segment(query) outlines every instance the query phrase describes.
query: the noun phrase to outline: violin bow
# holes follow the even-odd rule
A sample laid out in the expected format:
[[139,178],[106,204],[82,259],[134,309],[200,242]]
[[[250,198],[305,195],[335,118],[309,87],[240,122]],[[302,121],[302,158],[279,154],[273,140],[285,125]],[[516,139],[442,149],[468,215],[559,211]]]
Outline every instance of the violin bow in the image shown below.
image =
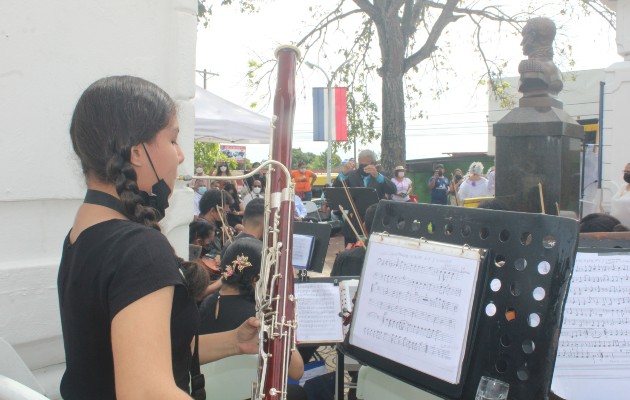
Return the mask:
[[[363,234],[363,237],[367,238],[368,236],[363,226],[362,219],[358,212],[357,211],[356,206],[348,190],[348,188],[345,182],[345,180],[341,180],[342,185],[344,189],[346,195],[348,199],[353,211],[355,215],[360,228]],[[357,232],[352,224],[348,218],[348,221],[352,227],[353,230],[357,236],[357,239],[360,239],[360,236],[355,232]]]
[[360,246],[365,247],[365,243],[361,239],[361,237],[355,228],[346,214],[345,211],[341,205],[339,205],[339,208],[341,212],[343,217],[347,222],[356,236],[359,244]]

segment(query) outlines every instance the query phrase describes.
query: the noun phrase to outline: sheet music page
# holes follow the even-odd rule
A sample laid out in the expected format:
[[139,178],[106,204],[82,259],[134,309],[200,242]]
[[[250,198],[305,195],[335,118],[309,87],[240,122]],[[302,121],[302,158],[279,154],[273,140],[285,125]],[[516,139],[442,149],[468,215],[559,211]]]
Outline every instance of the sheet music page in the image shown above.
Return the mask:
[[[479,254],[477,249],[477,260],[448,254],[441,254],[418,249],[417,244],[405,246],[376,241],[372,235],[362,274],[358,297],[356,302],[350,336],[351,344],[453,384],[457,384],[460,380],[479,264]],[[463,248],[457,248],[459,255]],[[448,245],[434,246],[440,248]]]
[[319,283],[300,283],[295,285],[297,324],[296,338],[298,342],[338,342],[343,341],[342,319],[340,315],[341,311],[340,288],[332,283],[317,282]]
[[552,388],[559,395],[567,399],[619,398],[627,396],[630,391],[630,324],[630,254],[600,253],[590,253],[578,252],[565,308],[561,335],[559,341]]
[[309,266],[314,242],[314,237],[309,235],[293,234],[292,263],[295,268],[300,268],[305,269]]

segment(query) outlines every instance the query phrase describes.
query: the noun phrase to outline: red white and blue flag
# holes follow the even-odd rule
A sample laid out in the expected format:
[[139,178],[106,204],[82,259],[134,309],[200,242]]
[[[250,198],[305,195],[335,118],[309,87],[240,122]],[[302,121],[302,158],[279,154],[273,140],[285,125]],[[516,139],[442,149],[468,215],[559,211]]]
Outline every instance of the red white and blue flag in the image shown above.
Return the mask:
[[332,106],[329,111],[328,88],[313,88],[314,133],[313,138],[314,141],[328,141],[328,118],[332,114],[332,129],[331,136],[333,141],[347,141],[347,113],[346,98],[347,88],[343,87],[332,88]]

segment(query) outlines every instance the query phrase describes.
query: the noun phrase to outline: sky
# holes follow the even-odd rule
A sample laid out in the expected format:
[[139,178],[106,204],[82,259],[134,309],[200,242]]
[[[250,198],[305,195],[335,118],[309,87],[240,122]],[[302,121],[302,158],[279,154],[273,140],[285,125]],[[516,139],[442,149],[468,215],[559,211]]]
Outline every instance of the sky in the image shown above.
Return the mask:
[[[274,0],[264,5],[258,13],[241,14],[236,6],[214,6],[210,28],[198,27],[196,68],[219,74],[206,80],[207,90],[247,108],[253,101],[263,106],[255,109],[262,114],[271,117],[273,106],[263,107],[266,102],[273,103],[268,99],[260,101],[263,91],[255,93],[247,85],[248,60],[270,58],[278,45],[287,44],[300,38],[313,25],[308,8],[323,2],[307,0]],[[448,28],[454,35],[444,35],[437,45],[446,46],[447,39],[458,43],[452,44],[447,68],[437,77],[444,84],[448,84],[449,90],[438,99],[425,94],[418,108],[406,111],[416,113],[421,111],[426,116],[421,119],[407,118],[407,160],[440,156],[445,153],[470,151],[487,152],[487,131],[488,95],[486,87],[477,84],[484,67],[472,51],[469,25],[459,21]],[[575,66],[560,65],[561,71],[604,68],[622,59],[617,55],[614,32],[601,18],[575,16],[561,22],[554,18],[560,25],[556,43],[570,43]],[[311,87],[326,86],[326,79],[321,71],[308,69],[304,66],[298,71],[297,82],[298,88],[294,132],[293,147],[318,154],[326,150],[326,142],[312,142],[312,114]],[[489,53],[507,61],[506,76],[516,76],[519,61],[525,58],[521,52],[520,35],[498,35],[487,39],[486,47]],[[247,145],[247,156],[252,162],[268,158],[268,145]],[[315,59],[310,53],[307,60],[319,65],[327,71],[336,66],[331,45],[331,57]],[[371,95],[380,108],[380,81],[370,82]],[[365,146],[358,144],[358,150],[370,148],[380,153],[380,140]],[[423,93],[429,93],[434,79],[428,78],[422,81]],[[351,151],[338,153],[343,159],[353,156]],[[196,83],[203,87],[203,77],[197,73]],[[348,37],[340,33],[334,40],[344,40]],[[275,89],[275,74],[270,84]],[[562,62],[556,56],[556,63]]]

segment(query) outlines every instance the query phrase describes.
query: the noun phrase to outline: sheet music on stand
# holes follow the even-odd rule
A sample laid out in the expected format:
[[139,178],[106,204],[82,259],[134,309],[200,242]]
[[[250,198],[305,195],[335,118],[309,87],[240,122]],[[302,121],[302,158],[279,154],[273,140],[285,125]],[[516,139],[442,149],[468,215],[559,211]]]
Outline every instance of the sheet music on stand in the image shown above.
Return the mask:
[[461,385],[467,347],[471,340],[469,333],[473,324],[473,307],[484,250],[465,246],[457,246],[393,235],[373,233],[370,240],[363,269],[349,337],[350,345],[391,360],[396,363],[453,385]]
[[600,398],[613,399],[630,392],[630,249],[614,249],[605,252],[601,249],[579,249],[577,254],[567,301],[565,307],[561,334],[559,342],[552,386],[553,391],[561,397],[572,400]]
[[297,326],[296,337],[298,343],[337,343],[344,340],[343,316],[347,311],[351,311],[351,302],[348,310],[348,297],[352,295],[352,287],[357,287],[358,279],[335,277],[333,278],[310,278],[305,282],[296,281],[295,287]]

